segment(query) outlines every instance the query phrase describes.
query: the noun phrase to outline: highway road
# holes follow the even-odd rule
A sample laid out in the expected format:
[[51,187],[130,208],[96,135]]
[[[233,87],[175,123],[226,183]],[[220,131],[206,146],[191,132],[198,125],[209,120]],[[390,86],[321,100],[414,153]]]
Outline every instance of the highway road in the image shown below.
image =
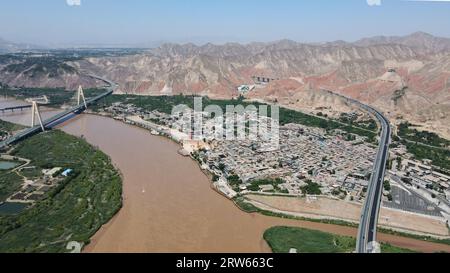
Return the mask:
[[388,120],[378,111],[372,108],[373,113],[381,123],[382,129],[380,139],[380,143],[373,170],[366,195],[366,199],[363,206],[357,240],[356,252],[361,253],[371,253],[379,251],[376,241],[377,226],[383,189],[383,185],[386,169],[386,165],[389,154],[389,147],[391,139],[391,128]]
[[392,129],[388,120],[381,112],[370,106],[353,99],[344,96],[327,89],[322,89],[337,96],[341,97],[363,109],[375,116],[379,121],[381,125],[381,129],[380,142],[368,188],[366,194],[366,198],[362,209],[360,223],[358,230],[356,252],[359,253],[370,253],[377,252],[376,234],[383,189],[383,185],[386,169],[387,162],[389,155],[389,147],[391,139]]
[[[44,121],[43,122],[44,128],[50,128],[53,126],[73,115],[79,114],[86,110],[84,103],[71,108]],[[4,141],[0,142],[0,150],[1,150],[23,139],[39,132],[43,129],[39,125],[34,127],[26,129],[17,134],[10,138]],[[105,82],[109,85],[106,92],[99,95],[86,101],[86,105],[89,106],[96,103],[99,100],[107,96],[112,94],[118,85],[110,81],[101,77],[94,75],[88,75]]]

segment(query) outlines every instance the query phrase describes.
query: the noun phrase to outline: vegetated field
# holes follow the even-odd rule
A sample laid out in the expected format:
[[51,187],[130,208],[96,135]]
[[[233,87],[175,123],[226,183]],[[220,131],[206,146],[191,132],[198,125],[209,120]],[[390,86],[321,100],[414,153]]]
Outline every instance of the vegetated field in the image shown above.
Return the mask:
[[347,113],[342,113],[339,119],[337,119],[341,122],[351,125],[355,125],[355,126],[360,128],[364,128],[371,131],[375,132],[379,129],[378,128],[376,121],[372,118],[368,119],[369,120],[359,121],[358,122],[357,117],[349,117]]
[[253,213],[260,212],[260,210],[252,204],[245,202],[243,197],[238,197],[234,199],[235,204],[243,211],[249,213]]
[[302,192],[305,194],[315,195],[319,195],[322,193],[320,189],[320,185],[316,183],[311,181],[312,180],[307,180],[305,181],[307,185],[301,187]]
[[0,203],[6,201],[7,198],[12,194],[16,192],[20,189],[21,186],[23,181],[21,177],[15,173],[14,173],[9,170],[0,170]]
[[427,159],[431,160],[433,165],[450,171],[450,152],[449,148],[450,144],[450,140],[445,139],[440,137],[436,134],[431,132],[424,131],[420,131],[410,127],[414,127],[414,125],[407,123],[401,123],[398,128],[398,134],[402,139],[400,142],[405,145],[409,153],[413,154],[416,159],[420,160]]
[[0,121],[0,131],[7,132],[11,133],[12,132],[26,128],[24,126],[8,122],[1,120]]
[[450,140],[439,137],[436,133],[424,131],[420,131],[410,127],[414,127],[414,125],[407,123],[403,123],[398,126],[399,132],[399,136],[410,141],[422,143],[432,146],[439,147],[450,147]]
[[284,180],[280,178],[275,178],[277,179],[260,179],[251,181],[250,185],[246,188],[251,191],[258,191],[260,190],[260,186],[266,185],[270,185],[274,187],[273,193],[274,192],[278,192],[282,191],[279,187],[279,185],[283,184],[286,182]]
[[[369,142],[375,142],[377,134],[376,130],[372,131],[365,128],[360,128],[352,125],[348,125],[335,121],[307,114],[297,111],[281,107],[280,106],[279,116],[281,126],[290,123],[296,123],[311,127],[322,128],[328,130],[340,129],[346,132],[362,136],[367,138]],[[127,95],[113,95],[105,99],[106,105],[110,105],[115,102],[129,103],[148,111],[152,111],[156,110],[163,113],[170,114],[175,106],[183,104],[193,109],[195,96],[176,95],[174,96],[149,96]],[[205,107],[209,105],[216,105],[222,108],[225,114],[226,106],[233,105],[231,106],[241,105],[245,107],[252,105],[257,107],[267,105],[262,103],[244,101],[241,97],[240,99],[222,100],[214,100],[207,97],[203,97],[202,102],[202,106]],[[270,107],[268,107],[268,114],[270,117]]]
[[437,166],[444,169],[450,170],[450,151],[437,148],[433,148],[414,143],[406,142],[403,144],[406,146],[409,153],[413,154],[416,159],[420,160],[427,159],[431,160],[433,165]]
[[[8,196],[15,192],[19,189],[22,182],[22,178],[16,174],[11,172],[10,170],[0,170],[0,202],[4,202]],[[25,127],[1,120],[0,121],[0,138],[6,137],[9,134],[15,131],[20,130]]]
[[[32,164],[40,168],[60,167],[74,169],[73,173],[57,186],[51,190],[43,200],[38,202],[32,207],[23,211],[19,215],[0,216],[0,252],[67,252],[66,246],[71,240],[87,244],[91,236],[104,224],[113,217],[120,208],[122,203],[122,195],[121,178],[106,155],[83,140],[66,134],[59,130],[55,130],[34,136],[19,144],[13,154],[17,156],[30,159]],[[8,179],[0,182],[7,183]]]
[[16,131],[24,129],[24,127],[20,125],[18,125],[1,120],[0,121],[0,139],[6,137],[13,132]]
[[[336,235],[320,231],[294,227],[273,227],[265,231],[264,237],[274,253],[288,253],[291,248],[296,248],[298,253],[349,253],[354,251],[356,247],[356,239],[351,237]],[[410,253],[414,251],[403,249],[382,243],[381,248],[382,253]]]

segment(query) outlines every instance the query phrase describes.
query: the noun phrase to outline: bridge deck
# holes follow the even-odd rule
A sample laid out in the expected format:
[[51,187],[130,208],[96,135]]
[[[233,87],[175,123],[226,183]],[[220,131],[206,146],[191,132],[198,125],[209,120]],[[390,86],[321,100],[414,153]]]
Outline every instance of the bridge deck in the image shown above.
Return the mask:
[[18,110],[27,109],[32,107],[32,105],[24,105],[20,106],[16,106],[3,108],[0,109],[1,112],[10,111]]

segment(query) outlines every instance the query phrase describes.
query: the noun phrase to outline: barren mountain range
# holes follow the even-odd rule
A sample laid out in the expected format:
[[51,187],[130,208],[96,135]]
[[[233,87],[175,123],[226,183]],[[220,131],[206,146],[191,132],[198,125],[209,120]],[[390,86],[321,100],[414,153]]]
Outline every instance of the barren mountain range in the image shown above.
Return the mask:
[[68,86],[73,89],[79,81],[87,86],[99,84],[82,75],[79,71],[89,71],[116,81],[120,86],[118,92],[145,95],[178,94],[198,94],[218,98],[230,98],[238,95],[237,87],[244,84],[254,85],[254,77],[263,77],[273,79],[270,83],[262,84],[245,96],[251,98],[278,102],[286,106],[312,112],[319,111],[349,111],[351,107],[325,90],[329,90],[349,96],[371,104],[386,112],[394,122],[403,120],[422,125],[426,129],[437,132],[450,139],[450,39],[436,37],[422,32],[418,32],[404,37],[378,37],[363,39],[353,43],[339,41],[321,44],[304,44],[286,40],[270,43],[252,43],[244,45],[232,43],[222,45],[166,44],[158,48],[131,55],[109,57],[105,56],[81,58],[59,62],[50,75],[48,66],[35,71],[36,64],[25,65],[17,60],[0,60],[0,82],[15,86],[44,86],[55,87]]

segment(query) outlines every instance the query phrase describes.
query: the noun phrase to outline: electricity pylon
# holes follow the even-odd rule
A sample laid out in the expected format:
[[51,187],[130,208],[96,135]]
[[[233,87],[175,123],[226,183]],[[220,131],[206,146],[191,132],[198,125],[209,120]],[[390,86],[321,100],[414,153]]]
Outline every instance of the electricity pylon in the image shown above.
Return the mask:
[[35,122],[35,118],[37,115],[38,120],[43,132],[45,132],[45,130],[44,125],[43,125],[41,116],[38,105],[36,101],[32,101],[32,118],[31,127],[34,127],[36,125]]
[[86,110],[87,108],[87,106],[85,98],[83,88],[82,90],[81,84],[78,89],[77,96],[77,105],[79,106],[82,98],[83,102],[83,103],[85,107]]

